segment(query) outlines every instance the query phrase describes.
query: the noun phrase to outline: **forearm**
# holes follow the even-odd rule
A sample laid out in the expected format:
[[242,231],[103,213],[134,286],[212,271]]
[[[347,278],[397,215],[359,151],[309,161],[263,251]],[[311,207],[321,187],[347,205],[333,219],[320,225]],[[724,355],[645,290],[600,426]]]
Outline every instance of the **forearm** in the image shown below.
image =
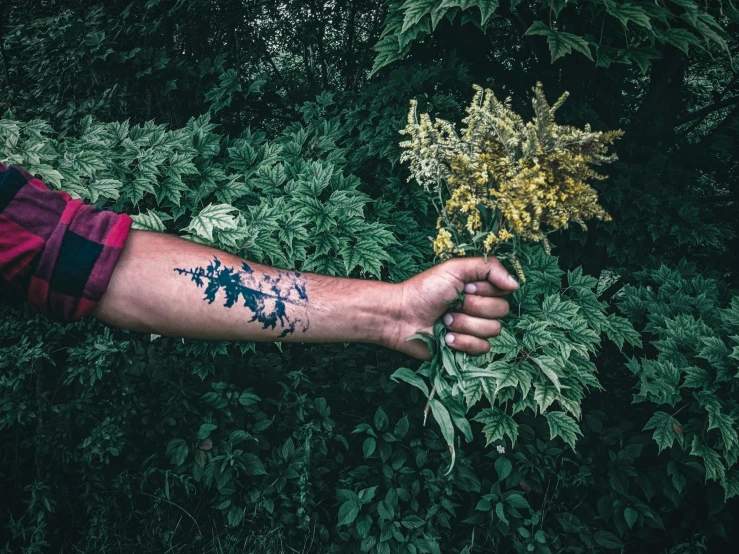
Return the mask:
[[110,324],[137,331],[182,337],[217,340],[323,342],[366,342],[383,343],[386,330],[392,325],[393,313],[397,310],[396,285],[373,281],[336,278],[278,270],[244,260],[217,250],[168,235],[138,231],[132,231],[108,287],[93,315]]

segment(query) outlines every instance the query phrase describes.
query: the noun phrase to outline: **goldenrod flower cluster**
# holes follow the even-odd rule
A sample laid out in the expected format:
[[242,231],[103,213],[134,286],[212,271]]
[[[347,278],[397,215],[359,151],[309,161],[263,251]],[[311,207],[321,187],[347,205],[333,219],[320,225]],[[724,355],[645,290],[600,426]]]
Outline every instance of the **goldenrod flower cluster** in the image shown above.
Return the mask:
[[409,138],[400,144],[405,150],[400,160],[409,163],[412,176],[431,193],[448,198],[440,204],[439,232],[434,244],[435,253],[443,259],[456,255],[485,253],[490,254],[504,246],[511,247],[510,255],[516,264],[513,242],[517,239],[541,242],[548,248],[546,232],[566,227],[573,221],[581,225],[590,218],[606,219],[610,218],[599,205],[596,191],[587,182],[602,177],[590,166],[614,161],[616,156],[607,152],[609,146],[621,135],[621,131],[595,133],[587,126],[583,129],[559,125],[554,120],[554,113],[568,97],[566,93],[552,107],[547,103],[541,83],[537,83],[533,97],[534,118],[527,123],[510,108],[510,100],[501,103],[491,91],[475,86],[475,95],[463,121],[467,126],[459,135],[451,123],[441,120],[432,121],[428,114],[417,115],[417,103],[412,100],[406,128],[401,132]]

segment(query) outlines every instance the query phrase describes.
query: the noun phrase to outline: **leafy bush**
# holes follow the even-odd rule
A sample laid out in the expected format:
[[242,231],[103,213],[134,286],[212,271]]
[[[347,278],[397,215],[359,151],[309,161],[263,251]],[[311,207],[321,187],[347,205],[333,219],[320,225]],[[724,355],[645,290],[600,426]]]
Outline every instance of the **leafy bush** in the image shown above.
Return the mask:
[[[568,1],[452,2],[437,0],[263,3],[159,0],[9,3],[3,3],[0,157],[99,207],[130,213],[140,228],[171,232],[258,261],[315,272],[399,281],[434,263],[436,215],[432,202],[399,161],[409,99],[438,119],[460,121],[473,81],[511,96],[515,112],[532,114],[522,100],[539,79],[553,95],[569,89],[571,97],[557,113],[568,126],[626,130],[606,180],[594,185],[611,220],[548,235],[554,256],[530,247],[519,256],[528,280],[511,299],[511,312],[488,354],[469,365],[461,355],[451,361],[470,381],[446,417],[434,401],[430,408],[442,425],[424,421],[428,367],[386,350],[360,345],[259,345],[183,340],[111,329],[91,319],[63,326],[32,314],[12,290],[0,289],[0,483],[2,552],[328,552],[415,553],[536,552],[716,552],[737,540],[739,317],[736,232],[738,83],[731,67],[738,12],[732,2],[583,0]],[[456,461],[450,474],[449,427],[463,431],[454,440]],[[493,401],[464,418],[464,410],[484,397]]]

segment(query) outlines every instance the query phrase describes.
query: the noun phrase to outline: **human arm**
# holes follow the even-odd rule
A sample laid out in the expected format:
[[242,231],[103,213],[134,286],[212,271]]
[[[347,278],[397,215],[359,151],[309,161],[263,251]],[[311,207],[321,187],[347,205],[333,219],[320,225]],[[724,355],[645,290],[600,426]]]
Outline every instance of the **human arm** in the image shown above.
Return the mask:
[[[7,168],[0,163],[0,279],[25,292],[34,310],[64,322],[92,314],[111,324],[140,331],[204,339],[373,342],[422,358],[429,354],[423,341],[405,341],[419,331],[429,331],[442,314],[451,332],[446,341],[454,348],[477,355],[490,348],[486,339],[500,332],[499,319],[509,310],[502,296],[518,287],[496,259],[450,260],[399,284],[337,278],[283,271],[248,262],[214,249],[168,235],[130,230],[131,217],[97,209],[60,191],[51,191],[38,179],[17,167]],[[462,305],[443,315],[462,289],[467,293]]]
[[366,342],[379,344],[422,358],[427,356],[426,345],[420,341],[406,342],[406,338],[422,330],[429,331],[457,296],[457,290],[476,291],[466,295],[462,305],[452,310],[447,341],[451,347],[474,354],[488,351],[487,339],[501,331],[497,319],[506,315],[509,306],[501,296],[519,287],[497,260],[468,259],[446,262],[399,284],[366,280],[338,278],[280,270],[247,261],[211,248],[168,235],[132,230],[106,290],[92,315],[112,325],[143,332],[203,339],[259,341],[328,342]]

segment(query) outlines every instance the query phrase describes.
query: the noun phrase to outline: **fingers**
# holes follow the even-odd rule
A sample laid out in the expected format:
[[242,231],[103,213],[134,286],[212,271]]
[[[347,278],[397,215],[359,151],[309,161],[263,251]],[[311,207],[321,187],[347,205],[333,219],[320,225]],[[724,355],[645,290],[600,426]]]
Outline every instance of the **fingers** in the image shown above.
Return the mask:
[[507,316],[510,310],[508,302],[504,299],[499,297],[487,297],[472,295],[465,295],[460,307],[462,312],[468,315],[479,318],[496,319],[502,318]]
[[[502,326],[498,319],[505,317],[509,312],[509,306],[507,301],[500,297],[472,295],[467,294],[458,309],[461,311],[448,313],[441,319],[449,331],[446,336],[445,341],[451,348],[475,355],[483,354],[489,351],[488,339],[501,333]],[[487,293],[496,293],[494,288],[482,288]]]
[[467,283],[471,283],[479,281],[487,282],[503,291],[510,292],[517,290],[519,286],[518,282],[512,277],[499,261],[495,258],[489,257],[487,261],[483,258],[475,258],[457,259],[446,262],[460,277],[463,282]]
[[498,320],[473,317],[463,313],[449,313],[444,316],[442,321],[450,332],[474,336],[482,339],[486,339],[498,335],[501,331],[502,326]]
[[445,341],[450,348],[474,355],[479,355],[487,353],[490,348],[488,341],[480,338],[468,335],[454,333],[450,333],[445,336]]
[[485,297],[504,296],[510,293],[510,291],[503,290],[493,285],[487,281],[474,281],[466,284],[463,290],[464,294],[474,294]]

